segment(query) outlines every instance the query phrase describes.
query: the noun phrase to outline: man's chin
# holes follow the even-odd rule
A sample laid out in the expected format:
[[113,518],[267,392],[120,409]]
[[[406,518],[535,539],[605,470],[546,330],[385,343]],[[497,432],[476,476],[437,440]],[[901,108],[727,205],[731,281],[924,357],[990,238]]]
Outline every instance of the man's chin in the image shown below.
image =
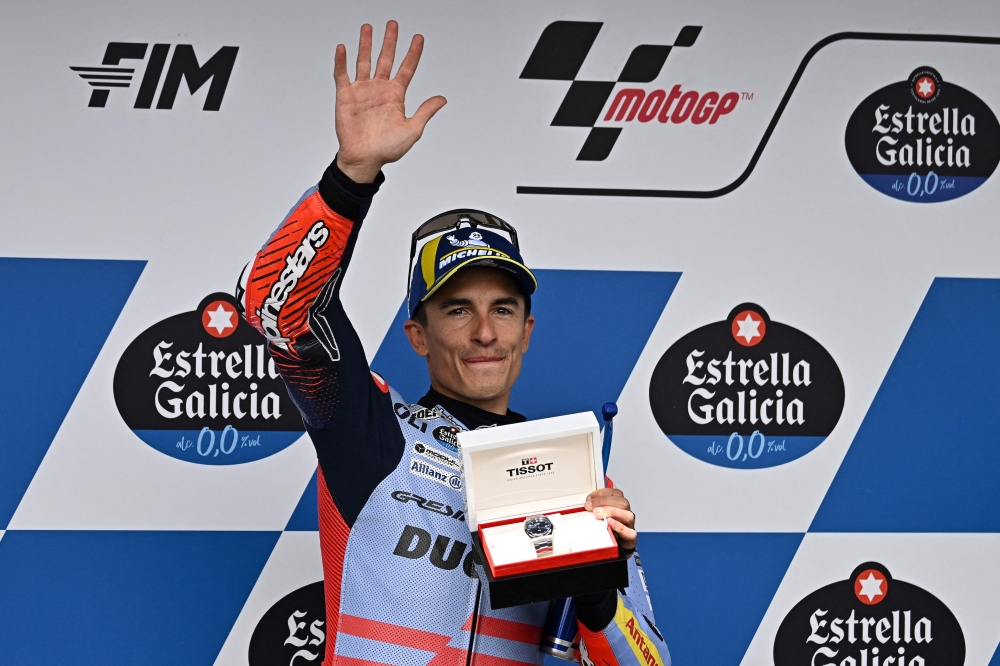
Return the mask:
[[463,394],[469,398],[477,400],[487,400],[500,397],[509,390],[506,373],[484,373],[480,375],[472,373],[464,375],[462,390]]

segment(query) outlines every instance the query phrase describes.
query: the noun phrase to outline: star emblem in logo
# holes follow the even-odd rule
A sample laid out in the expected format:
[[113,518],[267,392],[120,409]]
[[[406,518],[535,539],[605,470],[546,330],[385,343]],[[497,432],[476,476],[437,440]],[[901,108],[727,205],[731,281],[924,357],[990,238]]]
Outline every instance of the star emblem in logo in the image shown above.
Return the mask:
[[915,93],[922,99],[928,99],[932,97],[936,90],[936,85],[933,79],[928,76],[923,76],[915,82]]
[[236,330],[238,322],[238,314],[234,306],[225,301],[219,300],[211,303],[203,310],[202,323],[205,330],[215,338],[226,338]]
[[741,312],[734,318],[732,326],[732,333],[735,340],[740,344],[747,347],[754,346],[762,340],[766,331],[766,325],[762,317],[756,312],[748,310]]
[[883,600],[888,590],[888,581],[882,573],[874,569],[869,569],[860,573],[855,581],[854,589],[856,597],[865,605],[875,605]]

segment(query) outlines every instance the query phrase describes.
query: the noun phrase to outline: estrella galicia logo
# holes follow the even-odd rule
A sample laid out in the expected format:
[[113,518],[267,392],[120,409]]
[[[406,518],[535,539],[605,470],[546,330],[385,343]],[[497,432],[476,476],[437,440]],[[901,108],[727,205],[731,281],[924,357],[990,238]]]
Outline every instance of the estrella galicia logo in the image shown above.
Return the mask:
[[[223,46],[202,64],[198,62],[193,46],[189,44],[177,44],[174,49],[156,105],[156,109],[172,109],[182,78],[192,95],[205,84],[211,81],[202,110],[219,111],[232,73],[239,47]],[[148,43],[109,42],[100,66],[70,66],[71,70],[75,72],[93,89],[88,106],[105,108],[111,89],[130,87],[135,70],[128,61],[146,59]],[[153,44],[134,103],[136,109],[151,109],[170,49],[170,44]]]
[[461,431],[456,426],[447,426],[443,425],[434,428],[432,434],[435,439],[447,448],[458,453],[458,445],[457,434]]
[[598,22],[556,21],[545,27],[520,76],[522,78],[572,82],[550,125],[558,127],[586,127],[590,131],[576,159],[580,161],[602,161],[608,157],[622,131],[622,126],[596,126],[613,92],[619,90],[603,118],[603,122],[619,123],[636,121],[681,124],[689,121],[692,125],[714,124],[735,109],[740,99],[753,99],[752,93],[708,91],[703,94],[695,90],[684,90],[680,84],[673,85],[669,91],[662,89],[649,90],[632,86],[618,88],[622,84],[649,84],[658,77],[672,49],[692,47],[702,30],[702,26],[684,26],[671,45],[641,44],[632,50],[616,81],[581,81],[576,78],[603,24]]
[[278,601],[262,616],[251,636],[248,653],[248,666],[272,666],[276,664],[288,664],[314,662],[325,654],[326,638],[326,613],[323,580],[295,590]]
[[928,203],[951,200],[965,195],[982,185],[992,174],[1000,161],[1000,124],[991,109],[973,93],[951,82],[945,82],[937,71],[930,67],[919,67],[904,81],[894,83],[880,89],[861,102],[848,121],[845,137],[846,150],[852,166],[865,182],[883,194],[906,201]]
[[741,469],[765,468],[783,464],[805,455],[823,442],[838,422],[844,406],[845,388],[841,373],[833,358],[816,340],[793,327],[771,320],[763,308],[751,302],[736,306],[725,320],[703,326],[682,337],[665,352],[653,371],[649,392],[651,410],[661,430],[675,445],[696,458],[719,466]]
[[144,331],[126,348],[115,371],[113,395],[122,418],[137,436],[153,448],[172,457],[190,462],[215,465],[239,464],[265,458],[289,446],[304,433],[301,420],[266,349],[266,340],[239,316],[232,295],[217,292],[205,298],[195,311],[170,316]]
[[875,561],[858,565],[849,579],[830,584],[808,595],[792,608],[779,627],[774,641],[773,656],[775,666],[797,666],[803,664],[821,666],[922,666],[936,664],[963,665],[966,651],[963,631],[956,618],[947,606],[931,593],[915,585],[892,577],[884,566]]

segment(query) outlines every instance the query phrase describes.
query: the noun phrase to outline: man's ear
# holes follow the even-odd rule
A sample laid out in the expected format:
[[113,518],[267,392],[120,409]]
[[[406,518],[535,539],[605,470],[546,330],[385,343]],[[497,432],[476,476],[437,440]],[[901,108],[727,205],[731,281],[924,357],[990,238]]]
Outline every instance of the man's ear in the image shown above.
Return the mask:
[[413,349],[419,356],[426,357],[428,354],[428,347],[426,341],[425,332],[423,326],[418,322],[412,319],[408,319],[404,324],[404,331]]
[[525,353],[528,349],[530,341],[530,337],[534,327],[535,322],[535,318],[533,315],[529,315],[525,320],[524,325],[524,330],[522,348],[522,353]]

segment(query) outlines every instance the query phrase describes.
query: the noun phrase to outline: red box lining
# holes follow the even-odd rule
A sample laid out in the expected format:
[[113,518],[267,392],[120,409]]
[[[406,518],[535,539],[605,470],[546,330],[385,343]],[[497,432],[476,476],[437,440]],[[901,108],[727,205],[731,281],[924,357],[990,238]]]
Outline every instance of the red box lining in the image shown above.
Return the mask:
[[[615,558],[620,554],[612,529],[607,525],[608,534],[615,545],[581,552],[556,555],[498,566],[495,565],[486,540],[480,539],[483,552],[487,559],[493,577],[497,579],[512,576],[533,573]],[[511,518],[479,524],[480,535],[482,529],[520,522],[524,520],[525,516],[517,518]],[[571,514],[587,510],[583,507],[577,507],[569,510],[544,512],[536,515]]]

